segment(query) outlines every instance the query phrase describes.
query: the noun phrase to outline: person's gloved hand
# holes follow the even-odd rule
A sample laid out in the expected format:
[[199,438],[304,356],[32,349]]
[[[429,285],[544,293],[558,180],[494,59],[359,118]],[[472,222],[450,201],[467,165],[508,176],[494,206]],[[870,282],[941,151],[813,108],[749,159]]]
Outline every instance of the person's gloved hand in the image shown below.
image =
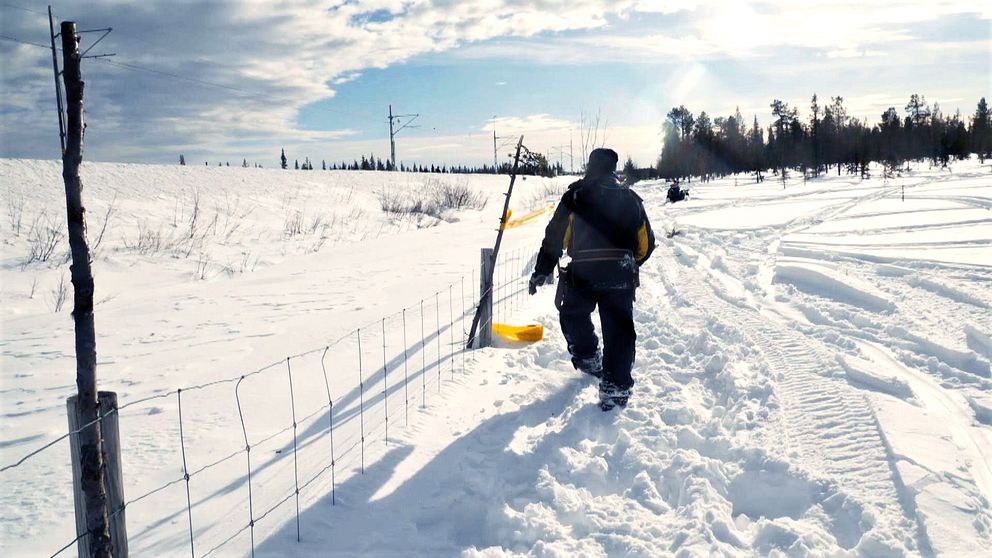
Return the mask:
[[551,282],[551,276],[548,274],[538,274],[534,273],[531,277],[529,281],[529,286],[528,291],[530,295],[534,295],[537,291],[537,287],[552,283]]

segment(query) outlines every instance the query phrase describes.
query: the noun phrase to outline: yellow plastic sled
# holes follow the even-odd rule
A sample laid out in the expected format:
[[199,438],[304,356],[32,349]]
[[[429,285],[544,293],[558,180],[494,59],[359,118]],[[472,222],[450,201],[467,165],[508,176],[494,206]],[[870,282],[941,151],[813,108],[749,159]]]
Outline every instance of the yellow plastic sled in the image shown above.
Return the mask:
[[543,340],[543,325],[539,324],[531,324],[523,326],[516,326],[496,323],[492,325],[494,333],[510,340],[533,342]]

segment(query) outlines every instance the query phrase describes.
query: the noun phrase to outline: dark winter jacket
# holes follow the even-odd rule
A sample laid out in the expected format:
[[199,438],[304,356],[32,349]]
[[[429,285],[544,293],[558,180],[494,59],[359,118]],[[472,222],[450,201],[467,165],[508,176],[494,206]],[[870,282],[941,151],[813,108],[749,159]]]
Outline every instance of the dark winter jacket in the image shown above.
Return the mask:
[[654,235],[640,197],[630,189],[619,184],[613,173],[594,178],[586,177],[572,184],[563,196],[547,228],[536,264],[535,275],[550,275],[565,249],[571,259],[567,280],[579,288],[610,289],[632,289],[638,285],[638,267],[649,258],[655,246]]
[[683,189],[677,184],[672,184],[668,190],[667,194],[667,198],[669,202],[673,203],[684,200],[688,197],[688,191]]

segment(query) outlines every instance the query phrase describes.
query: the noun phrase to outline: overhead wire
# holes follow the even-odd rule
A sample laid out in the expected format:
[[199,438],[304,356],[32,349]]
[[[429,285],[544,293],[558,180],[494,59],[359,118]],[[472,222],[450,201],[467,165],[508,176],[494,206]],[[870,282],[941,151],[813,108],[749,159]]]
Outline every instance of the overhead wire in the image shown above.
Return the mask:
[[31,9],[16,5],[5,2],[1,3],[0,2],[0,6],[31,13],[47,16],[47,13]]

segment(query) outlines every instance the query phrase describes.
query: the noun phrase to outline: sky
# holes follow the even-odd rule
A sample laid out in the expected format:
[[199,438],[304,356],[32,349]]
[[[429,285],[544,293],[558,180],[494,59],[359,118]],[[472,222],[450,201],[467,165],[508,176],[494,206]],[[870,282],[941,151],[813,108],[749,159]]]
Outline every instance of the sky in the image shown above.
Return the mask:
[[[730,115],[737,107],[746,118],[769,122],[771,100],[781,99],[797,106],[806,118],[813,93],[823,102],[841,95],[851,115],[875,122],[890,105],[902,111],[911,93],[920,93],[946,113],[972,114],[979,98],[992,95],[992,4],[972,1],[770,0],[760,2],[701,0],[207,0],[52,0],[56,21],[75,20],[79,29],[114,28],[89,54],[115,53],[115,57],[83,60],[86,117],[85,160],[175,164],[183,153],[188,164],[247,161],[275,168],[282,148],[290,160],[350,161],[364,154],[389,157],[388,106],[410,124],[396,135],[397,161],[424,164],[491,164],[494,159],[493,132],[497,135],[495,158],[504,162],[521,134],[527,147],[577,170],[586,150],[603,144],[642,166],[652,165],[660,154],[664,115],[678,104],[714,116]],[[0,0],[0,157],[55,159],[60,155],[46,1]],[[100,34],[86,33],[81,48],[87,49]]]

